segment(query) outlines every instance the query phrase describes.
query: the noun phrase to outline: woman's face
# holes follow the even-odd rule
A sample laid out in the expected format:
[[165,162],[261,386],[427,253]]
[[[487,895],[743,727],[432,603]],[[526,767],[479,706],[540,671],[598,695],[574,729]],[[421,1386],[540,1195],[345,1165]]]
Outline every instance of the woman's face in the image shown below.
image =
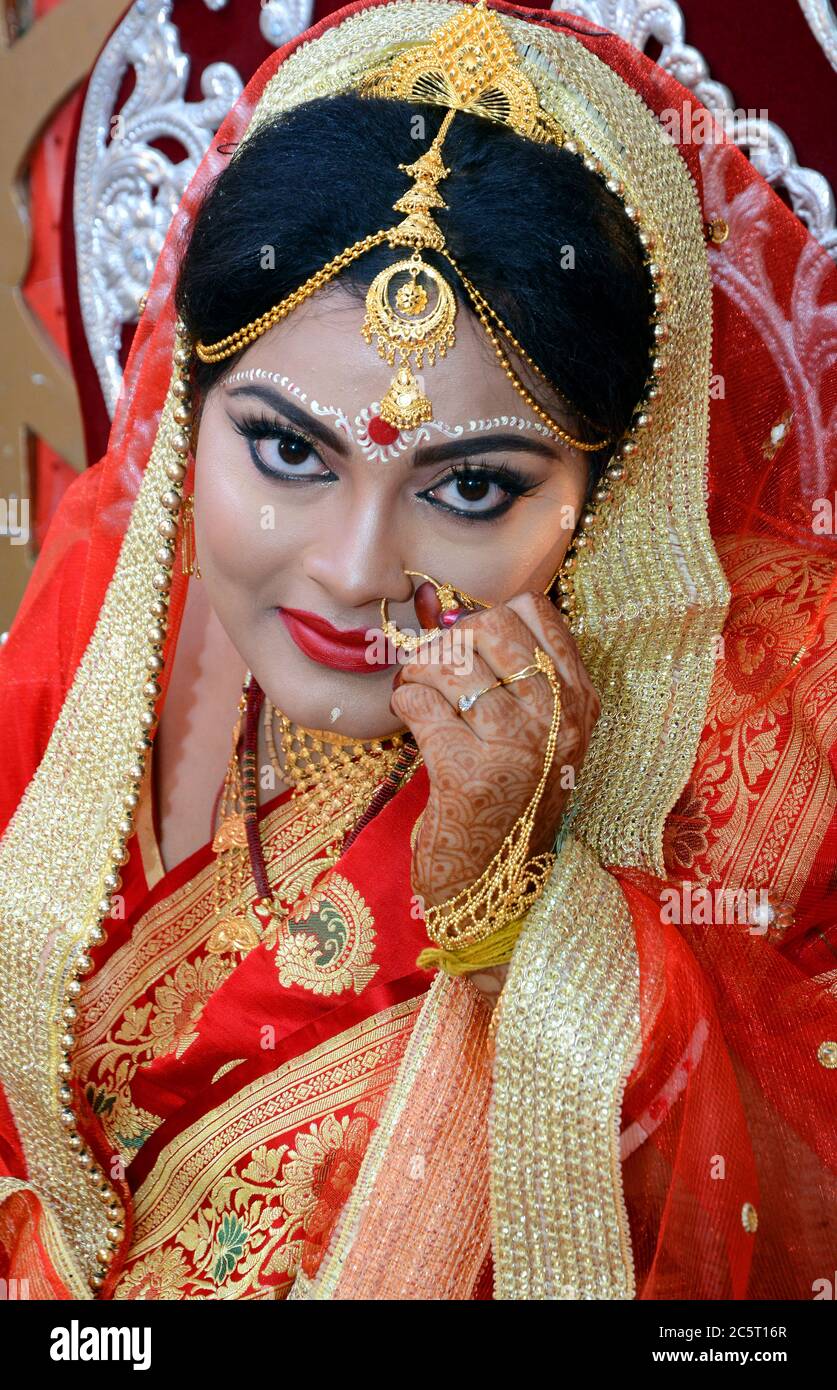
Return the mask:
[[[366,653],[381,657],[383,640],[367,647],[359,634],[381,630],[381,598],[389,599],[389,615],[399,627],[419,630],[412,595],[421,580],[407,577],[405,570],[420,571],[494,605],[526,590],[546,590],[568,547],[588,485],[586,458],[548,433],[505,376],[480,325],[460,307],[456,318],[456,344],[446,358],[421,373],[434,413],[433,424],[403,434],[388,448],[374,445],[364,429],[372,403],[381,401],[394,372],[360,336],[365,303],[341,286],[314,296],[253,345],[208,393],[201,416],[196,451],[195,538],[203,581],[220,622],[270,700],[294,722],[365,739],[394,732],[400,725],[390,709],[394,668],[367,662]],[[540,395],[545,406],[562,422],[558,404]]]

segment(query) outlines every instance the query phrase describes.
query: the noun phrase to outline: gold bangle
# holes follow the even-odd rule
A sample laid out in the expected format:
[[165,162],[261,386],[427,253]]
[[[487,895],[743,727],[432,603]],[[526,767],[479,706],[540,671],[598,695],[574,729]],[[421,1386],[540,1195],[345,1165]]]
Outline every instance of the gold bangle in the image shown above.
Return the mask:
[[553,712],[540,779],[526,811],[516,822],[487,867],[475,883],[448,901],[428,908],[425,914],[425,923],[430,940],[443,952],[460,952],[486,940],[523,916],[540,894],[557,858],[552,852],[527,859],[537,809],[541,801],[555,753],[561,713],[560,684],[553,661],[541,648],[535,648],[536,669],[546,675],[553,693]]

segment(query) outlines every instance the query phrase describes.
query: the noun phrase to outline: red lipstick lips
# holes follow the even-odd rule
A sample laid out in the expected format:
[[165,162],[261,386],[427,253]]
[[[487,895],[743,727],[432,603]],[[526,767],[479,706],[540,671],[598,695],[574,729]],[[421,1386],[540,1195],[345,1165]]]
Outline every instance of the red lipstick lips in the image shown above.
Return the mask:
[[373,674],[393,667],[394,662],[368,659],[370,640],[366,635],[371,629],[340,630],[318,615],[302,610],[280,607],[277,611],[296,645],[309,659],[333,669],[358,674]]

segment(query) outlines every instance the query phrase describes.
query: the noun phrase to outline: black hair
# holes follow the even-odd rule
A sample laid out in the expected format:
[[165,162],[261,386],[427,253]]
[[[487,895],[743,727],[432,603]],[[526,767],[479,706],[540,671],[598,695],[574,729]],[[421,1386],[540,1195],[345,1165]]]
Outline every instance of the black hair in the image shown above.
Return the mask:
[[[630,425],[649,371],[651,294],[643,247],[619,200],[574,152],[522,138],[506,126],[457,112],[442,147],[450,175],[438,186],[447,206],[434,214],[451,254],[543,372],[588,421],[578,429],[584,438],[617,437]],[[210,343],[227,336],[280,301],[348,245],[399,220],[392,205],[412,184],[398,164],[409,164],[428,148],[445,113],[440,107],[344,94],[309,101],[266,123],[238,148],[203,200],[183,259],[176,292],[177,310],[194,338]],[[337,282],[363,294],[374,275],[394,258],[386,244],[365,254],[338,275]],[[230,359],[215,365],[197,363],[195,382],[201,396],[230,368]],[[446,261],[434,259],[451,284],[457,280]],[[462,286],[456,284],[458,300],[470,307]]]

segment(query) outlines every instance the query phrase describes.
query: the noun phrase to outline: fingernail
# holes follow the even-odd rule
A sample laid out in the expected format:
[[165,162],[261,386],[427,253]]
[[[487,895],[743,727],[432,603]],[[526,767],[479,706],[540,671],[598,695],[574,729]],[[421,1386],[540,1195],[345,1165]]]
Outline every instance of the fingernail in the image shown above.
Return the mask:
[[449,628],[456,624],[460,619],[467,615],[468,609],[457,608],[446,611],[440,614],[439,623],[442,627]]

